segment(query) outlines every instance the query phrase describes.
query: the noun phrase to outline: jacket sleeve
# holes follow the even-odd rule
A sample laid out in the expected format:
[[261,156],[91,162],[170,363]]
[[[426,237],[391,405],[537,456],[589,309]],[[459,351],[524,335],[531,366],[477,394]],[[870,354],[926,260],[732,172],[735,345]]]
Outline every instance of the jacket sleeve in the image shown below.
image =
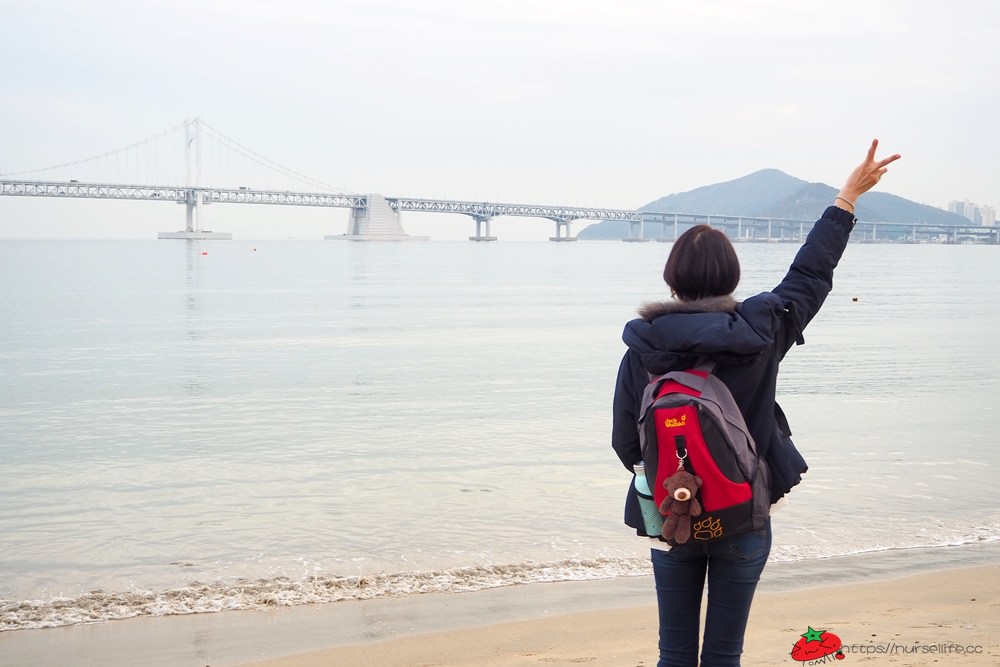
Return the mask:
[[822,217],[816,222],[799,250],[782,282],[772,291],[782,299],[785,311],[777,342],[779,359],[789,350],[793,343],[804,344],[802,332],[819,310],[833,286],[833,273],[846,247],[855,219],[851,213],[831,205],[824,212]]
[[635,369],[639,365],[634,353],[630,349],[624,355],[619,368],[613,400],[612,446],[624,466],[631,472],[634,464],[642,460],[637,421],[637,412],[641,396],[635,393],[642,389],[635,386]]

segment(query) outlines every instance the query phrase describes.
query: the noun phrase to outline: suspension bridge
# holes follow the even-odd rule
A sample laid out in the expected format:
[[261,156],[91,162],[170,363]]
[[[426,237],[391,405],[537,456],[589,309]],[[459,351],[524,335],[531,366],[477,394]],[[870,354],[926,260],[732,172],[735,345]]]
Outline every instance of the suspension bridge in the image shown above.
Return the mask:
[[[612,220],[626,222],[641,221],[641,213],[631,210],[418,198],[349,193],[283,166],[236,142],[196,117],[146,139],[94,157],[35,170],[0,175],[0,195],[14,196],[157,201],[183,204],[186,210],[185,228],[179,231],[161,232],[159,238],[184,239],[229,239],[232,233],[207,230],[204,221],[204,207],[213,204],[243,204],[321,207],[350,209],[347,231],[341,235],[328,235],[326,239],[369,240],[410,240],[426,238],[407,234],[401,223],[401,214],[405,211],[458,214],[470,217],[475,225],[474,241],[492,241],[497,239],[491,232],[491,221],[501,215],[547,219],[556,225],[552,241],[572,241],[571,226],[572,222]],[[297,189],[251,188],[244,185],[208,186],[205,166],[226,160],[204,160],[211,148],[235,156],[293,182]],[[176,176],[178,170],[159,156],[175,157],[177,150],[161,150],[162,143],[176,142],[176,134],[183,137],[183,179]],[[69,174],[85,170],[102,173],[104,178],[65,178]],[[135,172],[154,173],[143,182],[161,182],[157,185],[136,184]],[[217,175],[218,181],[229,180],[242,169],[231,169]],[[60,179],[36,177],[55,173],[64,174]],[[248,183],[262,180],[258,177],[237,179]],[[10,178],[14,176],[37,176],[30,180]]]
[[[323,238],[359,241],[426,240],[406,233],[401,220],[402,212],[444,213],[468,216],[476,226],[471,241],[495,241],[490,222],[501,216],[529,217],[554,222],[555,232],[550,241],[576,241],[570,230],[573,222],[618,221],[628,226],[624,241],[672,241],[684,227],[704,223],[723,229],[737,241],[802,241],[815,221],[690,213],[662,213],[636,210],[418,198],[351,193],[285,167],[235,141],[196,117],[145,139],[96,156],[41,169],[0,174],[0,195],[9,196],[174,202],[185,206],[185,229],[158,233],[161,239],[232,239],[232,232],[206,230],[203,207],[215,204],[276,205],[349,209],[346,233]],[[913,223],[859,222],[854,236],[867,241],[889,240],[917,242],[924,239],[1000,243],[1000,227],[948,226]],[[245,185],[207,186],[204,182],[260,182],[260,171],[283,180],[286,187],[251,188]],[[257,171],[253,178],[246,175],[250,165]],[[214,151],[217,159],[205,160],[206,154]],[[206,163],[218,170],[214,174],[206,169]]]

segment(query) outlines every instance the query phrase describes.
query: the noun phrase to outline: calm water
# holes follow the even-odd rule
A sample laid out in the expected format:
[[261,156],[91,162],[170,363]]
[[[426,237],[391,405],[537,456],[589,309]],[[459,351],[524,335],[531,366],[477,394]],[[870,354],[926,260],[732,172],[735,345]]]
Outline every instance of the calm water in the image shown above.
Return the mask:
[[[338,242],[6,241],[0,252],[0,629],[40,627],[125,617],[478,588],[512,583],[646,574],[648,559],[620,518],[629,476],[609,448],[610,406],[624,323],[642,301],[664,297],[660,273],[669,245],[605,242],[352,244]],[[774,562],[805,561],[944,546],[1000,544],[1000,503],[995,499],[1000,439],[996,434],[1000,380],[999,247],[851,244],[827,304],[783,365],[778,394],[812,470],[775,517]],[[793,245],[739,245],[745,272],[738,297],[774,287],[797,248]]]

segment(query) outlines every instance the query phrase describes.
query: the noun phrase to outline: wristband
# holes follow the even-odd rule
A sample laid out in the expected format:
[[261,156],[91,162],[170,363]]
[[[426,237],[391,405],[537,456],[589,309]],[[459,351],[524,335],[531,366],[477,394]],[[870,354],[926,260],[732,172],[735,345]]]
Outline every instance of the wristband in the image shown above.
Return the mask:
[[835,200],[841,200],[850,205],[852,210],[851,212],[853,213],[856,207],[854,202],[851,201],[842,196],[838,195],[835,198]]

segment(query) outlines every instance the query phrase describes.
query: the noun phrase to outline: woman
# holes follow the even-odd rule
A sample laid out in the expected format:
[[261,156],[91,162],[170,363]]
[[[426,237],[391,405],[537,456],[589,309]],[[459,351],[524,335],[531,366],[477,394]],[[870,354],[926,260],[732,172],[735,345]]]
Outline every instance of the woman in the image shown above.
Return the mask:
[[[741,275],[735,250],[724,233],[702,224],[683,233],[673,245],[663,275],[674,301],[648,304],[639,309],[640,318],[627,323],[622,337],[628,347],[619,369],[614,400],[612,445],[629,472],[641,459],[637,419],[642,394],[650,375],[689,368],[705,358],[715,363],[715,373],[730,389],[771,474],[770,503],[775,503],[798,483],[807,466],[790,439],[788,425],[774,398],[779,363],[793,343],[803,344],[802,332],[820,308],[832,286],[833,273],[855,223],[854,208],[857,198],[878,183],[898,154],[877,161],[875,155],[878,144],[874,139],[863,162],[851,173],[836,198],[810,232],[784,279],[773,291],[756,295],[738,304],[732,297]],[[660,539],[649,541],[659,608],[659,667],[692,667],[698,665],[700,609],[706,578],[709,592],[700,664],[704,667],[739,666],[752,597],[772,545],[769,520],[761,530],[705,543],[687,542],[671,549]],[[645,536],[642,517],[634,492],[626,501],[625,522]]]

